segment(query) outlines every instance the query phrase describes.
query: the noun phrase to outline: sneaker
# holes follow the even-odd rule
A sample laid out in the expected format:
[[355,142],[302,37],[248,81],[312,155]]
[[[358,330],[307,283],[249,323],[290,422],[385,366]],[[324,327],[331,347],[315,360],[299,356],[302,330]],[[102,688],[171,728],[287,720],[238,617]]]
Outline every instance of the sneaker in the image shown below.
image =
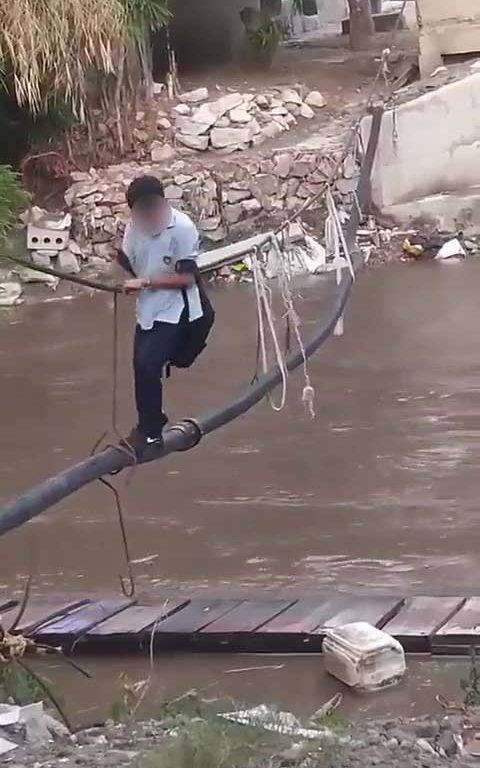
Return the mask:
[[127,450],[134,452],[137,459],[142,459],[151,455],[154,459],[163,445],[163,440],[162,436],[154,437],[146,437],[137,427],[132,430],[128,436],[121,441],[120,445]]

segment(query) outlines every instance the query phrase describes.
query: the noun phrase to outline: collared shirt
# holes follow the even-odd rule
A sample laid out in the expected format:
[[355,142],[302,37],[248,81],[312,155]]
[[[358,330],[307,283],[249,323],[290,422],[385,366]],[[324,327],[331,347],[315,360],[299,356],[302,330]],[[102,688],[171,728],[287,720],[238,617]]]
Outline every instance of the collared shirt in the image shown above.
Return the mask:
[[[156,279],[165,274],[174,274],[176,262],[182,259],[195,259],[198,255],[198,231],[189,216],[180,211],[172,209],[171,221],[167,228],[158,235],[151,236],[144,233],[131,220],[127,225],[123,241],[123,250],[127,257],[136,276],[142,278]],[[156,321],[178,324],[185,306],[182,291],[173,289],[143,289],[137,300],[137,322],[143,330],[150,330]],[[195,284],[187,289],[190,322],[203,316],[199,290]]]

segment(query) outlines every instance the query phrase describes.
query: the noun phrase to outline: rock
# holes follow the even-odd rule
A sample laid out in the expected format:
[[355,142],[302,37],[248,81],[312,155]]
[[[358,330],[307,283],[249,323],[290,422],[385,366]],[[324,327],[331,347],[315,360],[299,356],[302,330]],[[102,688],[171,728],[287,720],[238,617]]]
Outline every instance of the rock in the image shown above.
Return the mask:
[[395,737],[390,737],[387,741],[385,746],[390,750],[395,749],[399,746],[399,742],[398,741]]
[[204,136],[198,135],[198,136],[178,134],[176,137],[179,142],[185,146],[195,150],[204,151],[208,149],[209,143],[209,136]]
[[194,119],[194,115],[192,118],[180,116],[177,116],[176,121],[176,128],[182,135],[197,136],[206,133],[213,123],[211,122],[199,122]]
[[206,124],[210,127],[215,124],[217,120],[241,105],[243,102],[243,97],[238,92],[224,96],[216,101],[204,104],[193,113],[192,120],[197,123]]
[[172,159],[175,155],[175,151],[173,147],[169,144],[164,144],[158,141],[154,141],[151,146],[151,158],[152,162],[157,163],[162,163],[167,162]]
[[209,97],[209,93],[207,88],[203,87],[189,92],[184,93],[179,97],[181,102],[188,104],[195,104],[204,101]]
[[434,739],[439,732],[440,728],[438,721],[432,720],[433,721],[418,722],[414,724],[413,730],[416,737],[420,739]]
[[239,107],[228,112],[230,120],[234,123],[239,123],[241,124],[250,123],[252,118],[250,113],[244,108]]
[[231,122],[229,118],[226,116],[222,116],[222,117],[217,119],[214,126],[222,128],[227,128],[231,126]]
[[135,118],[136,122],[143,122],[145,119],[145,112],[143,111],[137,111],[136,114]]
[[174,112],[179,115],[186,116],[191,114],[191,107],[186,104],[181,103],[177,105],[173,108]]
[[277,178],[271,174],[260,174],[255,176],[252,183],[252,188],[255,194],[260,193],[264,195],[275,195],[279,187],[279,183]]
[[173,178],[176,185],[182,186],[194,180],[194,176],[190,175],[183,174],[179,174]]
[[104,261],[107,261],[111,259],[114,253],[114,247],[111,241],[107,242],[101,243],[96,243],[93,245],[93,249],[95,256],[96,256]]
[[21,303],[21,297],[23,290],[21,283],[11,281],[13,282],[4,282],[0,283],[0,307],[10,307]]
[[242,202],[251,198],[252,197],[251,193],[249,189],[241,190],[229,189],[226,193],[226,199],[229,204],[234,204]]
[[296,178],[304,178],[309,175],[310,171],[312,170],[312,166],[309,162],[305,161],[298,161],[293,163],[290,171],[290,175]]
[[267,125],[262,128],[259,134],[254,137],[254,143],[259,144],[267,140],[275,138],[283,132],[283,129],[277,122],[273,121]]
[[308,104],[305,103],[301,105],[300,112],[300,116],[305,119],[312,119],[316,116],[313,110]]
[[212,242],[216,243],[224,240],[226,236],[226,232],[224,227],[220,226],[217,230],[205,233],[205,237]]
[[70,239],[67,246],[69,250],[77,256],[81,258],[83,255],[82,250],[78,243],[74,240]]
[[249,199],[251,200],[246,200],[241,203],[242,211],[247,215],[254,215],[262,210],[262,205],[258,200],[254,199]]
[[183,195],[183,191],[181,187],[175,184],[171,184],[166,186],[164,190],[166,200],[177,200],[181,199]]
[[282,92],[281,97],[284,103],[289,104],[289,103],[301,106],[302,100],[300,96],[296,90],[292,89],[287,89]]
[[238,222],[241,218],[243,212],[241,204],[234,204],[232,205],[227,205],[224,210],[225,217],[226,221],[230,224],[234,224]]
[[284,119],[286,123],[287,129],[291,127],[293,125],[297,125],[298,122],[295,117],[293,113],[289,113],[282,119]]
[[29,717],[25,723],[25,741],[27,745],[34,745],[36,749],[39,747],[48,745],[52,740],[52,736],[45,721],[43,713],[42,713],[37,716]]
[[338,190],[342,195],[347,195],[353,193],[358,188],[359,177],[346,179],[344,178],[337,179],[335,183]]
[[301,742],[299,743],[295,743],[290,747],[282,751],[279,755],[282,761],[282,764],[288,764],[292,763],[297,764],[303,760],[308,754],[311,748],[310,744],[307,742]]
[[239,93],[231,93],[224,96],[212,103],[212,105],[217,113],[218,118],[219,117],[229,112],[242,105],[244,100],[243,96]]
[[221,223],[221,216],[213,216],[207,218],[201,219],[199,223],[199,227],[202,232],[209,232],[214,231],[218,229]]
[[158,120],[157,121],[157,127],[162,128],[160,129],[168,130],[172,128],[172,124],[168,118],[164,117],[163,117]]
[[77,256],[69,250],[67,249],[58,253],[57,260],[57,268],[61,271],[67,274],[76,274],[80,272],[81,268]]
[[251,119],[246,127],[250,130],[251,138],[254,138],[254,136],[259,134],[261,130],[260,124],[258,122],[255,118],[251,118]]
[[165,85],[164,83],[160,83],[154,82],[153,85],[153,94],[156,95],[161,95],[164,89],[165,89]]
[[70,736],[70,732],[66,726],[47,713],[43,713],[43,719],[46,726],[52,735],[57,738],[66,738]]
[[222,115],[217,113],[212,107],[212,104],[206,103],[194,111],[192,115],[191,120],[195,123],[206,126],[206,128],[200,132],[203,133],[216,123],[216,122]]
[[428,755],[434,755],[436,754],[434,749],[429,742],[425,739],[419,738],[421,739],[417,739],[416,743],[415,743],[417,748],[422,752],[426,753]]
[[275,159],[274,173],[281,178],[287,178],[290,173],[292,165],[292,158],[291,154],[283,153],[284,154],[277,155]]
[[357,163],[352,153],[349,153],[345,159],[343,163],[343,175],[346,179],[350,179],[359,176],[360,171],[360,167]]
[[[274,121],[279,125],[282,131],[286,131],[290,129],[290,124],[289,119],[288,121],[286,117],[280,116],[276,116],[278,117],[274,117]],[[288,115],[288,117],[292,117],[294,116]],[[295,121],[295,118],[292,119]]]
[[[295,104],[288,104],[289,115],[296,117],[298,117],[299,116],[301,111],[301,107]],[[288,114],[286,117],[288,118]]]
[[260,109],[267,109],[270,105],[269,99],[264,95],[260,94],[255,98],[255,102]]
[[318,108],[322,108],[326,106],[326,101],[322,94],[318,91],[314,90],[315,91],[311,91],[305,99],[305,104],[311,107]]
[[451,758],[457,755],[458,747],[456,739],[453,733],[448,730],[446,730],[440,734],[437,740],[436,745],[437,749],[440,750],[442,749],[447,757]]
[[289,114],[289,113],[288,109],[284,106],[277,106],[279,107],[275,107],[270,110],[270,114],[275,117],[278,116],[285,116]]
[[57,252],[53,251],[32,251],[31,254],[32,263],[39,267],[44,267],[51,268],[51,258],[57,256]]
[[214,128],[211,132],[211,138],[212,146],[218,149],[223,148],[231,147],[243,144],[248,144],[253,138],[250,128]]

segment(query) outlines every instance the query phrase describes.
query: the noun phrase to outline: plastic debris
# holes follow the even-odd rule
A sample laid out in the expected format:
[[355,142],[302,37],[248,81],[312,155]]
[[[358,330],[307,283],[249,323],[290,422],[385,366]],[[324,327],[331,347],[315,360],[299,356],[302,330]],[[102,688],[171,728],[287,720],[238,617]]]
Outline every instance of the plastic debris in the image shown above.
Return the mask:
[[249,726],[260,727],[269,731],[285,735],[298,736],[308,739],[324,738],[325,734],[325,730],[303,727],[302,725],[292,713],[279,711],[265,705],[261,705],[254,708],[227,713],[224,713],[220,716],[231,722]]
[[0,737],[0,755],[3,755],[8,753],[14,750],[18,747],[18,745],[5,739],[2,737]]
[[373,691],[397,684],[406,673],[405,653],[400,643],[388,634],[365,622],[355,622],[329,630],[323,643],[324,665],[327,672],[350,687],[361,691]]
[[435,260],[439,260],[448,259],[454,257],[460,257],[465,258],[467,254],[464,248],[460,242],[458,238],[453,238],[445,243],[440,249],[436,255]]
[[10,307],[18,305],[21,301],[21,297],[23,290],[20,283],[12,282],[4,282],[0,284],[0,307]]

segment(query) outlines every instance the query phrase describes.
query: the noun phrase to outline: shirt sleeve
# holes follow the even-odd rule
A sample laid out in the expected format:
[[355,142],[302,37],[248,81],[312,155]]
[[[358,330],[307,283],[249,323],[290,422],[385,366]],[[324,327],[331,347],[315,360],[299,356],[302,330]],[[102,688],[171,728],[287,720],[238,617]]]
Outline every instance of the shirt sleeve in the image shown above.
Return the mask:
[[192,259],[196,260],[198,256],[199,244],[199,236],[197,228],[192,224],[191,226],[179,228],[175,237],[175,256],[176,260],[188,259]]

